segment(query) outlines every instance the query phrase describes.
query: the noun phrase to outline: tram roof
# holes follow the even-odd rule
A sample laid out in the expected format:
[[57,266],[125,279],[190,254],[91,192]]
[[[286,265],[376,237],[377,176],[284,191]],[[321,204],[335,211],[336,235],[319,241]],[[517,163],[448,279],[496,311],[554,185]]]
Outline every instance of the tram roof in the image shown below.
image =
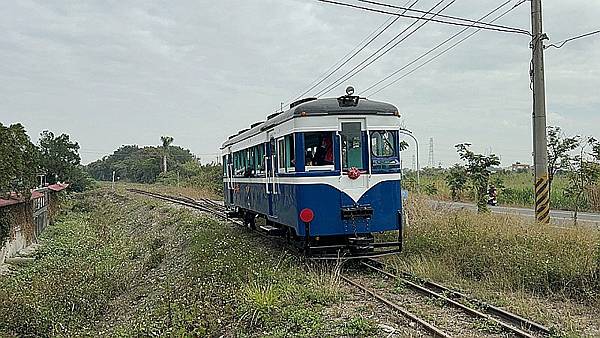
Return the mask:
[[255,124],[252,128],[243,130],[222,144],[222,148],[224,148],[253,136],[259,134],[293,118],[301,117],[336,115],[378,115],[393,116],[398,114],[398,110],[394,105],[378,101],[373,101],[363,98],[347,96],[338,98],[315,99],[292,106],[289,110],[272,115],[265,121],[259,124]]

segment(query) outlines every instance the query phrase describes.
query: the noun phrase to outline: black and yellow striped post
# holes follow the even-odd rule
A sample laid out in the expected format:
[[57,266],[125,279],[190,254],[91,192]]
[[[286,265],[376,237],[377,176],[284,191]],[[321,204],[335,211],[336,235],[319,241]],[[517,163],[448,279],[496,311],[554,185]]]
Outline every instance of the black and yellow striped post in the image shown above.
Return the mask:
[[539,178],[535,183],[535,207],[536,219],[538,223],[546,224],[550,224],[550,192],[549,179],[547,174]]
[[550,222],[550,206],[547,146],[546,123],[546,101],[544,67],[544,40],[549,38],[543,33],[542,16],[542,0],[531,0],[532,35],[532,39],[531,43],[532,51],[531,73],[532,77],[533,101],[533,148],[535,175],[535,211],[536,221],[540,223],[546,224]]

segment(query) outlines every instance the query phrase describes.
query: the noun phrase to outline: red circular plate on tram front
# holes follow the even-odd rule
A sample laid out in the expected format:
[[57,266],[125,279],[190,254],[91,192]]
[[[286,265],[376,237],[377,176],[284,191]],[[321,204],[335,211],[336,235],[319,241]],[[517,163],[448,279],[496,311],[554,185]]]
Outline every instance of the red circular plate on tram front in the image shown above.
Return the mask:
[[307,223],[311,222],[314,218],[314,213],[311,209],[307,208],[304,208],[300,213],[300,218],[303,222]]

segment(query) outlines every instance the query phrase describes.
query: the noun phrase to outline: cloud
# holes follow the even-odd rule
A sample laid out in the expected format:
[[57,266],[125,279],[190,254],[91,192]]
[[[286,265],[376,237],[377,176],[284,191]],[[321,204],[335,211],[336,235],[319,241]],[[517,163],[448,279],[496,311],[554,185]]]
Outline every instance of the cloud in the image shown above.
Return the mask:
[[[176,142],[206,156],[217,152],[220,144],[227,136],[261,119],[302,91],[388,18],[386,16],[304,0],[224,1],[189,1],[167,2],[155,1],[85,1],[21,1],[0,3],[0,87],[0,120],[4,123],[23,121],[33,137],[44,129],[69,133],[81,143],[84,162],[91,161],[123,144],[158,144],[160,135],[171,134]],[[448,164],[458,161],[453,144],[469,141],[482,151],[490,147],[502,155],[505,164],[516,161],[531,162],[531,93],[529,89],[529,42],[526,36],[493,32],[481,32],[446,54],[373,98],[397,104],[407,123],[425,146],[431,137],[435,139],[436,160]],[[600,79],[600,38],[570,43],[560,50],[548,50],[546,61],[548,120],[581,134],[597,134],[599,97],[596,93]],[[405,64],[460,29],[431,23],[352,79],[341,84],[329,95],[341,95],[346,85],[353,85],[360,91]],[[546,31],[554,41],[592,30],[600,11],[600,5],[590,1],[544,2]],[[445,13],[478,19],[494,6],[473,0],[465,0],[452,5]],[[402,19],[343,69],[348,70],[410,24],[410,20]],[[527,2],[498,23],[525,28],[530,27]],[[422,0],[417,6],[428,9],[436,2]],[[342,75],[337,72],[326,84]]]

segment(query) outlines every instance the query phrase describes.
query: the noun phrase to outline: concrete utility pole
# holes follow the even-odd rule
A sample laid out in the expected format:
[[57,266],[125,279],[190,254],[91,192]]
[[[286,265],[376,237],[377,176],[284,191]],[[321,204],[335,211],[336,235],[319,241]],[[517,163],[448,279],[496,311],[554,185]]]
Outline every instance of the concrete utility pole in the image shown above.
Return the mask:
[[544,72],[544,41],[548,37],[543,33],[542,16],[542,5],[541,0],[531,0],[532,30],[532,40],[531,45],[533,57],[531,67],[531,74],[533,86],[533,142],[534,156],[535,178],[535,213],[537,222],[546,224],[550,222],[550,204],[548,166],[547,148],[545,83]]

